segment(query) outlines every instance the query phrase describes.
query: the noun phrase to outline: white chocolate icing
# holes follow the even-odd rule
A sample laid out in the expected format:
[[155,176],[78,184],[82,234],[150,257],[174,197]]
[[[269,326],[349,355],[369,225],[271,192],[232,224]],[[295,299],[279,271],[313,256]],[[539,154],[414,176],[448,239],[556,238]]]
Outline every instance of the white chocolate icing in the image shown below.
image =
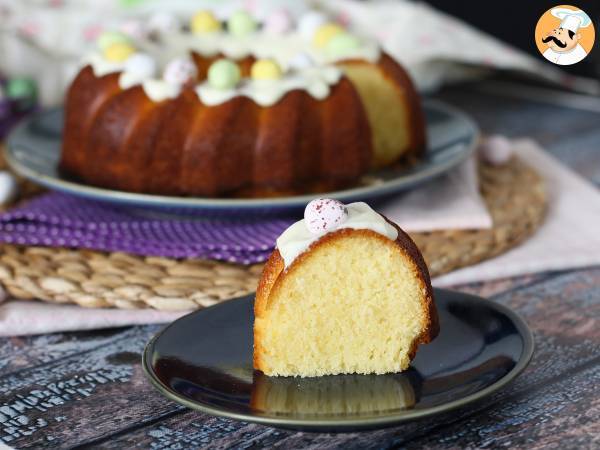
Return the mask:
[[293,90],[304,90],[315,99],[322,100],[328,96],[332,85],[337,84],[342,76],[341,70],[333,66],[322,66],[308,69],[290,74],[278,80],[256,80],[246,79],[235,88],[223,90],[211,86],[208,82],[204,82],[197,86],[196,92],[202,103],[208,106],[212,106],[220,104],[239,96],[244,96],[251,99],[260,106],[270,106],[276,103],[287,93]]
[[[398,236],[398,231],[368,205],[363,202],[355,202],[347,205],[348,217],[345,221],[329,232],[347,228],[352,229],[368,229],[384,236],[391,240],[396,240]],[[304,219],[297,222],[284,231],[281,236],[277,239],[277,248],[283,259],[285,268],[289,267],[298,256],[308,250],[312,244],[316,242],[327,233],[317,234],[311,233],[307,227]]]
[[358,48],[342,57],[338,57],[331,55],[325,50],[316,47],[298,32],[293,32],[282,35],[265,32],[257,32],[245,37],[237,37],[225,32],[209,33],[205,35],[196,35],[184,32],[168,34],[164,39],[165,46],[169,48],[173,54],[182,54],[188,51],[192,50],[205,57],[210,57],[221,54],[227,58],[237,60],[252,56],[257,59],[274,59],[283,67],[288,67],[289,60],[298,53],[306,53],[319,65],[330,64],[343,59],[362,59],[373,63],[378,61],[381,53],[378,44],[373,39],[360,38],[361,44]]
[[156,102],[159,102],[167,99],[171,99],[176,98],[179,94],[181,90],[181,85],[169,83],[163,80],[155,79],[148,79],[143,82],[142,86],[145,92],[150,99]]

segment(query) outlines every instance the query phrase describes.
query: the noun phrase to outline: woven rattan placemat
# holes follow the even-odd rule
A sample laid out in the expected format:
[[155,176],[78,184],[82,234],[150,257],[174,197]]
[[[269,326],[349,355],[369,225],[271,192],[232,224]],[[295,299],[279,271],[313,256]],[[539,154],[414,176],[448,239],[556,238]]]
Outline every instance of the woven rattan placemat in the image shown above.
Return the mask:
[[[207,306],[254,291],[263,265],[244,266],[218,262],[191,259],[183,260],[81,250],[0,245],[0,282],[16,299],[37,299],[57,303],[75,303],[85,307],[112,307],[133,309],[150,307],[163,310],[192,309]],[[494,221],[493,229],[464,231],[453,230],[411,234],[424,256],[433,277],[495,256],[518,244],[531,235],[543,220],[546,202],[543,182],[536,172],[514,157],[507,165],[495,166],[480,163],[479,168],[481,190]],[[38,193],[35,188],[21,180],[22,196],[30,196]]]

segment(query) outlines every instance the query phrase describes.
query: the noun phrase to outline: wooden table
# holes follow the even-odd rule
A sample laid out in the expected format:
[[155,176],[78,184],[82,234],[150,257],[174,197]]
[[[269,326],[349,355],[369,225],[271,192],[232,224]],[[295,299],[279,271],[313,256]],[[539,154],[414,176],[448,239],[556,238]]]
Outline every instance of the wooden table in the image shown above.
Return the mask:
[[[514,383],[477,405],[431,419],[397,427],[368,432],[341,434],[316,434],[286,431],[216,418],[185,409],[161,397],[144,378],[140,364],[140,355],[145,343],[161,326],[141,326],[107,330],[0,339],[0,441],[15,447],[60,447],[89,446],[124,449],[135,445],[145,448],[231,447],[254,448],[277,446],[284,448],[318,447],[365,448],[473,448],[477,447],[566,448],[600,448],[600,267],[581,270],[546,273],[500,281],[456,287],[462,290],[486,296],[514,308],[526,318],[535,333],[536,351],[530,366]],[[600,106],[595,112],[593,103],[580,110],[526,100],[508,89],[498,96],[498,83],[484,82],[445,90],[437,96],[464,109],[475,117],[485,132],[533,137],[568,165],[600,186]]]

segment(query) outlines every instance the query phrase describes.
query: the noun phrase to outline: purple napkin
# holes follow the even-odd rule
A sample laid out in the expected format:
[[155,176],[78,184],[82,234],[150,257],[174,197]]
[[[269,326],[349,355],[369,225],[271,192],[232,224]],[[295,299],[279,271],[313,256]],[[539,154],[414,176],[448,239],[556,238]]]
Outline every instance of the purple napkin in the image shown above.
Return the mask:
[[176,258],[187,258],[192,257],[248,264],[265,261],[274,247],[276,238],[297,219],[269,218],[249,218],[221,219],[179,216],[170,216],[163,213],[127,209],[57,193],[47,193],[30,201],[21,207],[0,215],[0,242],[15,244],[80,248],[108,251],[119,251],[147,256],[160,256]]

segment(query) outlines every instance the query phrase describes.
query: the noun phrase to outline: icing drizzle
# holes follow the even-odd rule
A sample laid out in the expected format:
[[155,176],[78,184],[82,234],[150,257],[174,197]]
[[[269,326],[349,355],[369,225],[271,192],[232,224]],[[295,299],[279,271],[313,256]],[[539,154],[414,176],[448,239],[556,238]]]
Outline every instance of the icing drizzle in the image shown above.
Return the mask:
[[286,268],[290,266],[296,258],[310,248],[310,246],[316,242],[327,233],[347,228],[354,229],[368,229],[384,236],[392,240],[396,240],[398,236],[398,231],[384,219],[381,215],[376,212],[367,204],[363,202],[355,202],[347,205],[348,216],[345,221],[327,232],[319,234],[310,233],[304,219],[297,222],[284,231],[281,236],[277,239],[277,247],[284,261],[284,265]]
[[[326,51],[316,47],[297,30],[289,33],[281,34],[271,33],[267,31],[255,32],[248,36],[236,36],[223,31],[198,35],[184,31],[177,31],[163,34],[159,44],[143,36],[134,43],[139,49],[154,58],[159,65],[163,66],[174,57],[195,52],[204,57],[213,57],[219,54],[238,61],[250,55],[257,59],[271,58],[287,71],[281,79],[265,81],[246,79],[231,89],[217,89],[204,80],[197,84],[195,90],[201,102],[209,106],[218,105],[238,96],[245,96],[262,106],[271,106],[281,99],[287,92],[294,90],[303,90],[316,99],[321,100],[328,96],[332,85],[337,84],[342,76],[341,70],[332,64],[339,60],[356,58],[374,62],[380,58],[380,48],[373,40],[361,39],[361,45],[342,58],[333,56]],[[99,77],[110,73],[121,72],[118,85],[124,90],[140,84],[150,99],[157,102],[177,97],[182,89],[181,85],[170,83],[153,75],[144,75],[128,71],[126,62],[116,62],[107,60],[101,53],[96,51],[86,56],[84,62],[92,67],[94,74]],[[312,67],[292,68],[294,57],[300,54],[307,55],[313,62]]]

